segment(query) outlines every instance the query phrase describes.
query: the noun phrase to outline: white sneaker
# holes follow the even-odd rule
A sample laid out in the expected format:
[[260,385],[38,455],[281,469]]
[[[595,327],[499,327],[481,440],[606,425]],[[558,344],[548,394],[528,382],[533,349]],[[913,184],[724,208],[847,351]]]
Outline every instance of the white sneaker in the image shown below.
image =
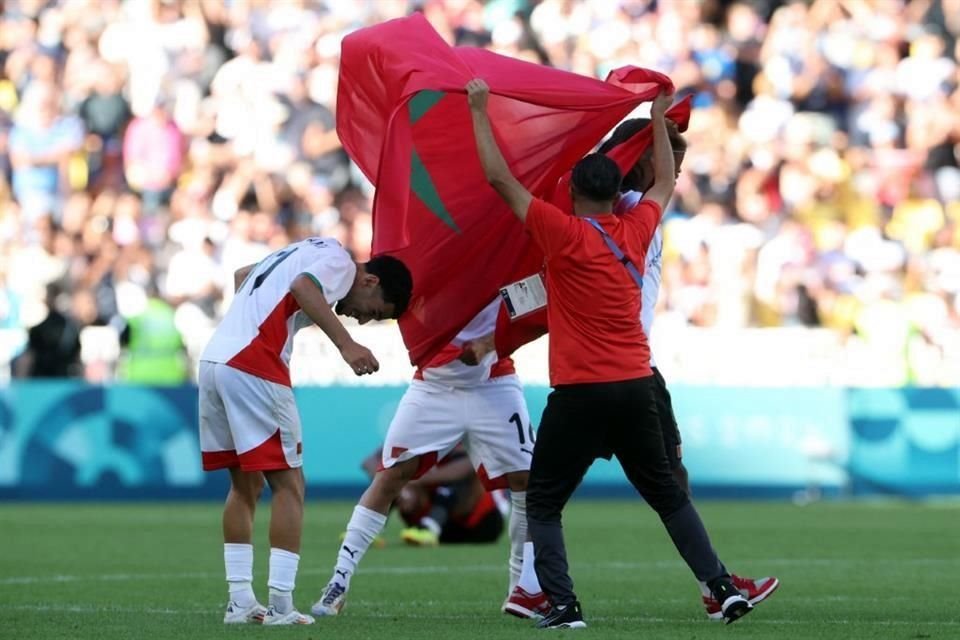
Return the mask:
[[235,601],[230,601],[227,606],[224,616],[223,624],[261,624],[268,609],[256,602],[248,608],[240,607]]
[[311,611],[315,616],[334,616],[338,615],[344,606],[347,590],[343,585],[337,582],[330,582],[325,588],[320,599],[312,606]]
[[308,615],[302,614],[295,609],[283,614],[278,613],[272,605],[267,610],[263,618],[263,625],[268,626],[293,625],[307,625],[315,623],[314,617]]

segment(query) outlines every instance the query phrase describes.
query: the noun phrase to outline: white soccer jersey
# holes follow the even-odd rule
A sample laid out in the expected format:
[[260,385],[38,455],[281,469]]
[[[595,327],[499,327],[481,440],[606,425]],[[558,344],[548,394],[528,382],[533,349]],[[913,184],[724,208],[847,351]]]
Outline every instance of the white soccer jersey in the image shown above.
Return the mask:
[[[663,239],[662,228],[658,225],[652,238],[645,259],[642,280],[642,296],[640,320],[644,333],[649,338],[652,327],[661,281]],[[634,191],[622,193],[613,211],[619,214],[625,213],[638,204],[642,197],[642,193]],[[651,348],[650,367],[656,366]]]
[[499,295],[466,325],[446,348],[415,374],[415,378],[447,386],[460,388],[478,385],[492,378],[514,373],[513,363],[510,358],[499,359],[495,352],[488,353],[477,366],[466,365],[458,359],[464,343],[493,333],[502,301]]
[[332,306],[347,295],[355,279],[356,265],[345,249],[334,239],[313,237],[290,245],[267,256],[249,274],[234,298],[225,316],[201,356],[201,360],[224,364],[276,383],[290,386],[289,364],[294,335],[299,329],[312,324],[290,291],[291,284],[301,274],[309,276],[320,286],[328,303]]

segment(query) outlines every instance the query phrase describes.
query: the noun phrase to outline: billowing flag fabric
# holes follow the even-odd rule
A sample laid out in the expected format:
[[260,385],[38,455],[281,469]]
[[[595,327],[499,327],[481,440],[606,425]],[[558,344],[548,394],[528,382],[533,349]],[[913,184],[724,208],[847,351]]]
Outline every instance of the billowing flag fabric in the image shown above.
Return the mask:
[[[495,335],[496,352],[502,356],[510,355],[519,347],[540,337],[548,331],[546,309],[542,310],[517,319],[511,320],[504,306],[498,316]],[[624,175],[631,169],[652,143],[652,128],[648,126],[638,132],[628,140],[608,151],[606,155],[614,160]],[[543,263],[543,255],[535,245],[531,247],[511,276],[510,281],[515,281],[541,271]],[[572,203],[569,193],[569,184],[570,172],[568,171],[556,184],[553,190],[544,197],[563,211],[572,212]],[[692,96],[688,96],[670,108],[666,113],[667,117],[675,122],[681,132],[686,130],[689,122]],[[634,258],[635,264],[643,265],[645,261],[641,255]]]
[[633,67],[618,69],[607,82],[500,56],[482,49],[449,47],[419,14],[353,32],[343,40],[337,106],[337,130],[345,149],[375,186],[373,254],[391,254],[405,261],[415,280],[410,309],[398,323],[412,362],[420,367],[448,343],[465,324],[496,296],[499,289],[529,261],[531,242],[521,225],[485,179],[478,157],[464,87],[472,77],[485,78],[491,89],[488,110],[495,135],[513,174],[536,196],[550,192],[559,178],[633,108],[672,84],[664,74]]

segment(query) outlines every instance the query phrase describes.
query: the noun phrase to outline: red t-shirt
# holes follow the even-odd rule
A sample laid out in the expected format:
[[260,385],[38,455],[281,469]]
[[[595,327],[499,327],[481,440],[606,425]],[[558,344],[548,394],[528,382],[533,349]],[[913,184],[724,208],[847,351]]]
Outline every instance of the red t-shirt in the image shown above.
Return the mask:
[[[547,314],[550,334],[549,361],[551,385],[610,382],[640,378],[652,375],[649,346],[638,319],[641,305],[641,291],[624,266],[616,258],[597,231],[584,219],[570,215],[541,199],[533,199],[527,212],[526,229],[544,253],[546,261]],[[642,273],[645,255],[661,216],[660,205],[651,201],[642,201],[623,216],[599,214],[595,218]]]

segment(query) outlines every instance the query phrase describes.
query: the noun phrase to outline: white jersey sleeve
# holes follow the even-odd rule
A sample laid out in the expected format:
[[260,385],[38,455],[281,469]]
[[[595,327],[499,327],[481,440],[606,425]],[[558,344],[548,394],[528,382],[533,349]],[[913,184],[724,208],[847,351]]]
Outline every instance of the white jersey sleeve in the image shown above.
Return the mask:
[[310,325],[311,321],[301,310],[289,287],[299,275],[308,275],[321,288],[328,303],[332,306],[348,294],[356,275],[356,265],[345,249],[334,239],[313,237],[290,245],[269,255],[253,268],[236,294],[226,314],[201,356],[201,360],[225,364],[279,384],[290,385],[289,366],[294,334],[302,327]]
[[346,296],[353,284],[356,272],[356,267],[352,260],[346,255],[349,266],[344,260],[333,259],[328,255],[319,255],[316,260],[305,265],[302,273],[312,279],[323,292],[328,304],[334,305]]
[[[649,340],[654,318],[661,282],[663,241],[662,227],[658,225],[652,238],[645,257],[642,281],[642,292],[640,320],[644,332]],[[642,197],[642,193],[634,191],[622,193],[615,206],[614,212],[620,214],[625,213],[638,204]],[[651,349],[651,366],[657,366]]]

